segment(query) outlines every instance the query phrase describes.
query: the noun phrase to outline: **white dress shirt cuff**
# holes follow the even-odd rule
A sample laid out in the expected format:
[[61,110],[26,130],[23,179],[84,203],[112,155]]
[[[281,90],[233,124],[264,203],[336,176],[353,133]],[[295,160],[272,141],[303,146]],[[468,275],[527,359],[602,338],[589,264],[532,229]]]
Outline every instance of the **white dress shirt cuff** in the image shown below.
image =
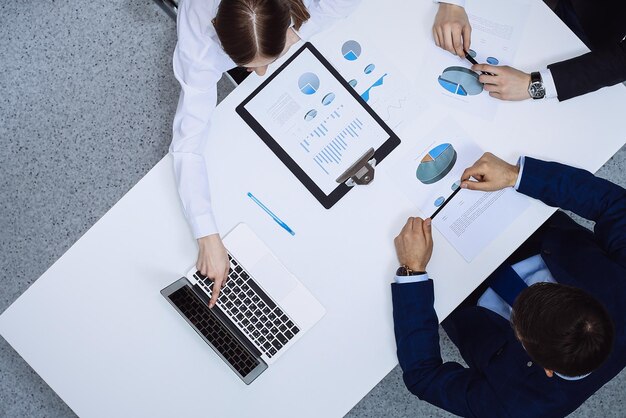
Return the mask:
[[429,277],[427,273],[424,273],[424,274],[408,276],[395,276],[395,280],[394,278],[395,283],[399,284],[412,283],[426,281],[430,278]]
[[558,96],[554,80],[550,70],[546,68],[540,71],[542,80],[545,90],[545,99],[553,99],[558,97]]
[[521,156],[518,161],[519,171],[517,179],[514,187],[516,191],[519,187],[520,186],[523,173],[525,157],[523,156]]
[[465,7],[465,0],[433,0],[434,3],[446,3],[456,5],[461,7]]
[[198,239],[202,237],[214,234],[218,232],[218,231],[212,212],[204,215],[192,217],[189,217],[189,221],[192,231],[194,238]]

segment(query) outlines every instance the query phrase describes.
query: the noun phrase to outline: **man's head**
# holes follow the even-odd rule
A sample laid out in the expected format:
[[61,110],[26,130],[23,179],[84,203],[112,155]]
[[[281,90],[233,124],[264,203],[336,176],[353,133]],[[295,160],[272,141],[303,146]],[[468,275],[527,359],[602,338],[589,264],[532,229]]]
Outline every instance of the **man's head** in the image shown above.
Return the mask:
[[518,338],[531,358],[538,364],[545,368],[549,376],[552,371],[571,377],[584,375],[595,370],[606,360],[612,349],[614,337],[613,324],[607,312],[600,302],[584,291],[570,286],[552,283],[537,283],[521,292],[514,303],[511,319],[511,323]]

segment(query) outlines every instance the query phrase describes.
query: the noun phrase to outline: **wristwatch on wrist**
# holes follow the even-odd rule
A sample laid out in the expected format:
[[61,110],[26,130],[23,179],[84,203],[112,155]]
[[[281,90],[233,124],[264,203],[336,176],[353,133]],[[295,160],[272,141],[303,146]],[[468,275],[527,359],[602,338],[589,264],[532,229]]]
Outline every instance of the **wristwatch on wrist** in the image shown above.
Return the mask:
[[405,265],[403,265],[398,268],[396,272],[396,276],[412,276],[421,275],[427,273],[424,271],[414,271]]
[[540,99],[544,98],[546,93],[542,78],[540,72],[531,72],[531,80],[528,88],[528,92],[530,96],[534,99]]

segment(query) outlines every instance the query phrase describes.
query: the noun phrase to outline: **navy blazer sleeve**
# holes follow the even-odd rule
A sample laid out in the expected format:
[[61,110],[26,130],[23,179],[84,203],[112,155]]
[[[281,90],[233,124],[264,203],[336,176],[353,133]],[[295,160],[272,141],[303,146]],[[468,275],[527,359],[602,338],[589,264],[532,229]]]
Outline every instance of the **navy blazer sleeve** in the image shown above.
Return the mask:
[[421,399],[458,415],[472,417],[502,417],[507,415],[493,389],[485,378],[479,371],[466,368],[455,362],[443,362],[440,354],[438,324],[438,320],[433,306],[434,298],[433,283],[431,279],[421,282],[402,284],[392,284],[392,292],[394,327],[399,362],[403,372],[403,378],[407,388]]
[[598,243],[614,261],[626,268],[626,190],[618,185],[595,176],[589,172],[584,170],[553,162],[546,162],[525,156],[523,173],[518,192],[540,200],[550,206],[557,207],[571,211],[582,217],[596,222],[594,234]]
[[559,102],[597,90],[601,88],[617,84],[626,80],[626,40],[606,48],[601,49],[561,62],[552,64],[548,66],[552,74],[557,91]]

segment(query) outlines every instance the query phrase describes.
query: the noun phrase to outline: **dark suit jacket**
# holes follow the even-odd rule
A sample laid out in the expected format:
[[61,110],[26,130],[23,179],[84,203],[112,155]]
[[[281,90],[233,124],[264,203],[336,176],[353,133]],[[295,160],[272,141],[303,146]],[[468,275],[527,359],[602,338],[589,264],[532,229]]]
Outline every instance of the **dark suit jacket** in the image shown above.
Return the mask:
[[569,414],[626,366],[626,190],[585,171],[556,163],[544,162],[526,157],[519,192],[541,200],[549,205],[567,209],[596,222],[594,233],[579,226],[564,214],[553,217],[542,227],[535,254],[540,253],[557,282],[582,288],[602,302],[614,321],[616,336],[614,348],[608,360],[597,370],[582,380],[568,381],[558,377],[548,378],[541,366],[534,364],[515,337],[508,321],[485,308],[473,306],[455,310],[442,324],[468,364],[468,369],[455,362],[443,363],[440,354],[437,316],[433,307],[433,284],[431,280],[416,283],[392,285],[393,315],[398,357],[406,387],[418,397],[457,415],[473,417],[559,417]]
[[561,101],[597,90],[603,87],[614,85],[621,82],[626,81],[626,41],[623,40],[626,35],[626,0],[571,0],[571,6],[587,39],[591,52],[575,58],[549,65],[557,88],[558,98]]

